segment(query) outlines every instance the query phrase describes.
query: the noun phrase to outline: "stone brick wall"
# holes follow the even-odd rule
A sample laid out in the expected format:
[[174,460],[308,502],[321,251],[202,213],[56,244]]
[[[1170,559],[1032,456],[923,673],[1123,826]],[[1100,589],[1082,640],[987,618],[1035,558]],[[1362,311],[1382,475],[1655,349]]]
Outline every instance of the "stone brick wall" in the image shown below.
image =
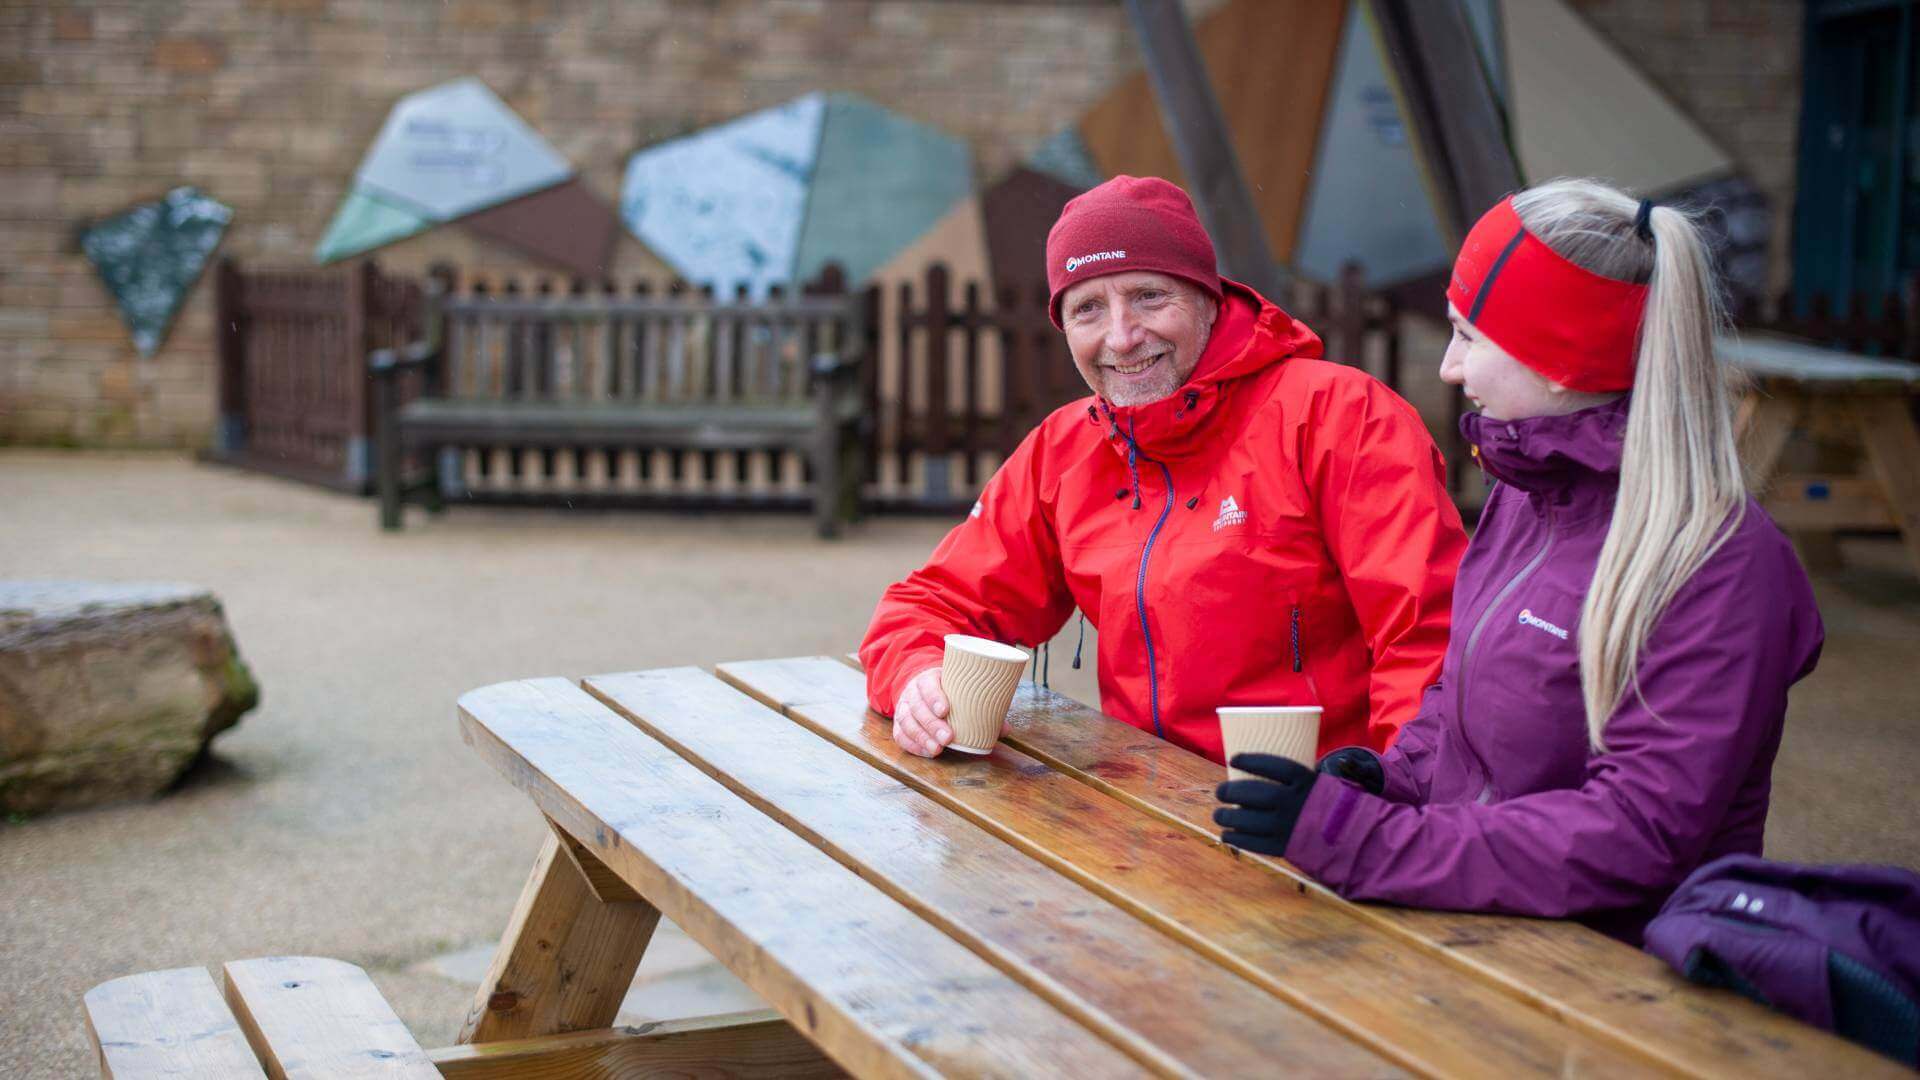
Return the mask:
[[[1138,63],[1121,5],[1084,0],[1044,3],[907,0],[455,0],[446,3],[327,0],[0,0],[0,372],[0,442],[204,446],[213,428],[214,358],[212,274],[203,277],[157,355],[139,359],[108,295],[76,247],[78,228],[184,183],[198,186],[236,211],[222,249],[251,265],[304,266],[391,104],[401,95],[463,75],[477,75],[572,162],[600,195],[615,201],[626,156],[641,146],[814,90],[847,90],[969,140],[982,181],[990,181],[1079,114]],[[451,225],[376,252],[384,267],[415,271],[442,257],[481,271],[537,271],[510,251],[472,237]],[[621,238],[616,269],[623,274],[660,269],[636,240]]]
[[1802,93],[1801,56],[1805,4],[1799,0],[1576,0],[1573,6],[1714,139],[1769,198],[1774,221],[1770,256],[1772,292],[1784,289],[1790,283],[1792,211],[1797,179],[1798,127]]
[[[184,183],[196,185],[236,210],[222,250],[252,265],[304,266],[391,104],[401,95],[462,75],[477,75],[548,139],[604,198],[615,200],[625,157],[638,147],[813,90],[847,90],[968,139],[985,183],[1076,118],[1139,63],[1121,4],[1104,0],[450,0],[444,3],[363,0],[0,0],[0,398],[0,442],[199,446],[210,438],[214,409],[213,288],[204,276],[157,356],[137,358],[110,298],[76,247],[78,228]],[[1799,91],[1800,4],[1787,0],[1574,0],[1577,7],[1732,152],[1775,201],[1777,279],[1784,283]],[[483,273],[540,269],[454,225],[376,252],[384,267],[414,272],[441,258]],[[659,264],[630,236],[620,238],[616,273],[660,272]],[[1188,0],[1198,14],[1221,0]]]

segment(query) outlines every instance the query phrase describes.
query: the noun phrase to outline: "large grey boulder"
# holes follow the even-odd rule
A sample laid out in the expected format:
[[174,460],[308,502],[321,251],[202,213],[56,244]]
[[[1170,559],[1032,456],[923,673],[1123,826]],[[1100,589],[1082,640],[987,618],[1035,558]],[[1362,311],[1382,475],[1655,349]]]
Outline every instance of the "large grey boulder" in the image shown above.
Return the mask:
[[202,754],[210,739],[258,703],[258,690],[233,642],[219,601],[207,590],[178,584],[114,584],[50,581],[0,581],[0,812],[32,812],[153,796],[165,790]]

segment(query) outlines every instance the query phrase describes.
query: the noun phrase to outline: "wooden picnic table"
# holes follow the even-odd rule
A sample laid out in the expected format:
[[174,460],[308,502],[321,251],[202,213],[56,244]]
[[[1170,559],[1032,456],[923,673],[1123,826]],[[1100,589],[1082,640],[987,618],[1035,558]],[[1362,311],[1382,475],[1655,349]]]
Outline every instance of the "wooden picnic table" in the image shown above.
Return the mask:
[[[1916,424],[1912,399],[1920,394],[1920,364],[1847,353],[1772,334],[1751,333],[1719,340],[1719,352],[1752,380],[1737,417],[1741,456],[1750,484],[1773,519],[1799,542],[1803,556],[1811,562],[1837,563],[1836,530],[1893,528],[1901,534],[1916,571],[1920,571],[1920,425]],[[1822,438],[1857,450],[1858,467],[1838,473],[1784,473],[1780,467],[1793,440],[1806,437]]]
[[473,1047],[609,1027],[659,917],[669,917],[768,1002],[784,1020],[742,1030],[728,1060],[762,1061],[767,1075],[960,1076],[1531,1075],[1906,1075],[1895,1063],[1731,994],[1691,986],[1654,958],[1570,922],[1426,912],[1345,902],[1284,863],[1219,845],[1210,816],[1222,767],[1029,683],[1016,698],[1010,737],[989,756],[912,757],[893,746],[886,720],[866,709],[863,675],[837,658],[809,657],[497,684],[462,696],[458,713],[466,741],[530,799],[553,826],[460,1037]]

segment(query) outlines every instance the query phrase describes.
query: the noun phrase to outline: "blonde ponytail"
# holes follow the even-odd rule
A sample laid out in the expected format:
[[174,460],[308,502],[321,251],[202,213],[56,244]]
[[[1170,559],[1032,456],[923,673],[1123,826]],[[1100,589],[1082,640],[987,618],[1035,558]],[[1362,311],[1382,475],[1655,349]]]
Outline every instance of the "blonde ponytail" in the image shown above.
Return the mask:
[[1527,229],[1561,256],[1596,274],[1650,285],[1642,323],[1616,506],[1580,616],[1579,659],[1589,740],[1596,753],[1604,751],[1603,728],[1630,687],[1638,694],[1636,674],[1640,650],[1675,594],[1737,526],[1745,506],[1745,490],[1734,437],[1728,380],[1713,347],[1724,319],[1705,244],[1694,221],[1677,209],[1656,206],[1650,214],[1651,242],[1635,233],[1638,200],[1592,180],[1555,180],[1514,196],[1513,205]]

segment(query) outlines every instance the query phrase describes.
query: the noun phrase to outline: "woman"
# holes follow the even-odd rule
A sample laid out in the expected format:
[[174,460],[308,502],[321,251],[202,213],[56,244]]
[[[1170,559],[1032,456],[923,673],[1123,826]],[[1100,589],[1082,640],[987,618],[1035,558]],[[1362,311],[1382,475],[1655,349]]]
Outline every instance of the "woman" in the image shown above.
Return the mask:
[[1789,686],[1812,670],[1824,637],[1809,584],[1788,542],[1743,489],[1724,374],[1712,350],[1720,313],[1705,246],[1692,220],[1591,181],[1559,180],[1519,193],[1486,213],[1463,245],[1448,287],[1453,335],[1440,372],[1476,404],[1461,426],[1495,485],[1460,570],[1443,673],[1384,759],[1356,747],[1329,753],[1318,773],[1276,756],[1242,755],[1235,765],[1266,778],[1222,784],[1215,818],[1227,843],[1287,859],[1346,896],[1428,907],[1578,918],[1630,941],[1688,871],[1722,854],[1759,853]]

